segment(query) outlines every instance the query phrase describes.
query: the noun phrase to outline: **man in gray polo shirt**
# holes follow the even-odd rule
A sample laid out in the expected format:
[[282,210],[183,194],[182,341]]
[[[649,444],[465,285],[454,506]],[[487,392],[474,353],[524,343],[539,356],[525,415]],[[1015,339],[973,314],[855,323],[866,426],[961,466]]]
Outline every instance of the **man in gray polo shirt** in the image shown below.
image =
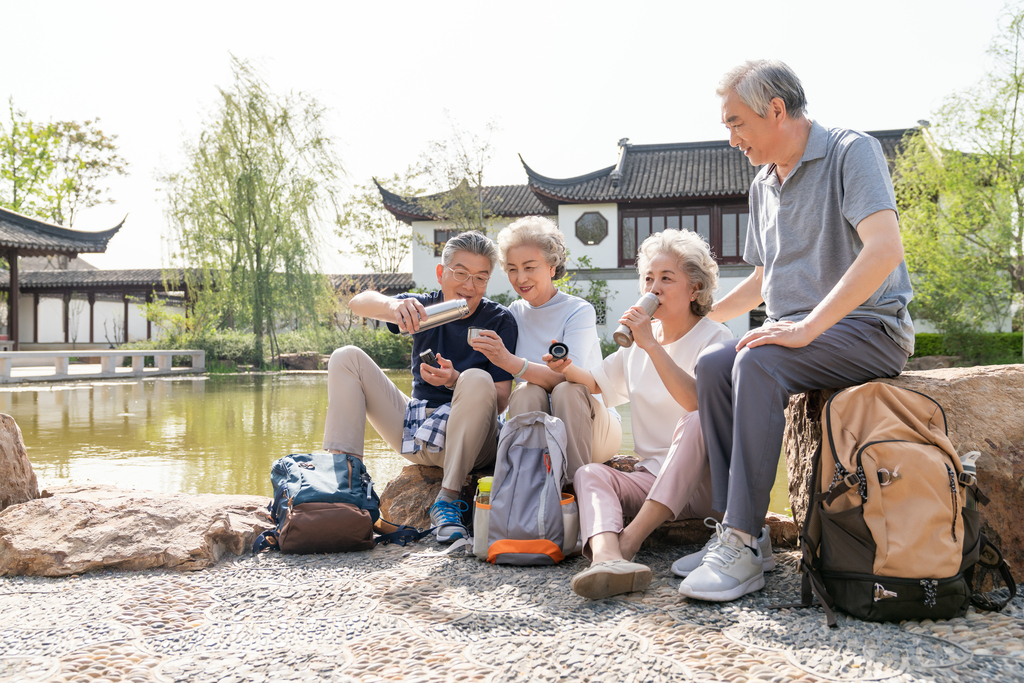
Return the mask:
[[699,414],[711,466],[714,510],[725,513],[715,535],[702,551],[678,560],[672,569],[685,577],[679,592],[701,600],[728,601],[764,587],[763,564],[758,543],[780,455],[789,395],[810,390],[844,387],[899,374],[913,350],[913,325],[907,311],[912,292],[901,243],[893,188],[879,142],[867,135],[844,129],[826,128],[805,116],[806,99],[799,80],[789,67],[780,62],[763,60],[744,64],[725,75],[718,92],[722,99],[722,119],[730,132],[730,144],[740,149],[753,165],[764,165],[750,188],[750,220],[743,258],[756,268],[749,277],[721,300],[708,317],[723,322],[766,302],[766,324],[729,343],[710,347],[698,361],[696,375]]

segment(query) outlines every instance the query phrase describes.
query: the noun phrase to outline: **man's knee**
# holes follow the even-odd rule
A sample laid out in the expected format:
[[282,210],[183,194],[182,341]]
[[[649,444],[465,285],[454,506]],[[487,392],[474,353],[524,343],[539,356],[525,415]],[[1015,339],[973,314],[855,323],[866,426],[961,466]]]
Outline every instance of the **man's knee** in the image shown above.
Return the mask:
[[695,365],[695,377],[698,384],[708,384],[720,381],[731,376],[736,355],[735,348],[736,339],[712,345],[700,354]]
[[352,368],[364,359],[370,360],[368,355],[361,349],[355,346],[348,345],[334,350],[331,355],[328,365],[328,372],[344,365]]
[[486,405],[491,403],[496,404],[497,396],[493,378],[490,374],[480,368],[472,368],[460,373],[456,386],[453,399],[467,395],[473,403],[478,403],[482,405]]

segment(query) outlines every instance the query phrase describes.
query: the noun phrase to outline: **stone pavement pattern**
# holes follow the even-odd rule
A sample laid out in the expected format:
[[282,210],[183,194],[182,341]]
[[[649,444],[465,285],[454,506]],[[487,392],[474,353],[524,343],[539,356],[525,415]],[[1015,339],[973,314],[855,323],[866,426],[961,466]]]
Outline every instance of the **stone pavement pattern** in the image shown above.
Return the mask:
[[588,564],[578,557],[549,568],[494,567],[456,551],[448,556],[433,541],[340,555],[239,557],[202,571],[102,572],[67,578],[14,577],[0,579],[0,681],[176,681],[194,683],[248,681],[767,681],[1024,681],[1024,600],[1017,598],[1001,615],[970,611],[965,618],[932,623],[870,624],[840,617],[838,629],[829,630],[819,609],[769,610],[766,605],[795,600],[800,592],[795,553],[776,553],[781,568],[768,575],[767,589],[726,606],[686,601],[675,591],[679,581],[668,572],[677,551],[650,549],[639,555],[655,571],[655,582],[646,592],[595,602],[580,599],[568,589],[571,576]]

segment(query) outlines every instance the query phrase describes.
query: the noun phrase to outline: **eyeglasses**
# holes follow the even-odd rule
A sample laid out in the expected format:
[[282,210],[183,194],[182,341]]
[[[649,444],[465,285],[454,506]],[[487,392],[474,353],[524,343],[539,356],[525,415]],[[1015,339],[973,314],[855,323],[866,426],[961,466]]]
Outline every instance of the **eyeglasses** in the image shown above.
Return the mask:
[[491,276],[478,274],[474,275],[467,271],[462,269],[455,269],[448,266],[444,267],[451,271],[455,280],[459,282],[465,282],[471,278],[472,278],[474,285],[478,287],[486,287]]

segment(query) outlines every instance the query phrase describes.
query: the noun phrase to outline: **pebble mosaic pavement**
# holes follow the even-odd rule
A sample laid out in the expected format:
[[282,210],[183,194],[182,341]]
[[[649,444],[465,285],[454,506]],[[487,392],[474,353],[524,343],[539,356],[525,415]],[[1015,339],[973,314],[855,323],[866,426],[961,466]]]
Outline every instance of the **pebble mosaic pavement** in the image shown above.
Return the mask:
[[568,588],[571,576],[588,565],[581,557],[550,568],[495,567],[427,541],[407,547],[388,546],[365,552],[326,556],[284,556],[274,553],[223,561],[214,568],[197,572],[104,572],[60,579],[25,577],[0,579],[0,681],[216,683],[298,681],[757,681],[880,681],[905,682],[1024,681],[1024,599],[1018,598],[998,615],[971,611],[963,619],[872,625],[840,616],[839,629],[828,629],[818,609],[771,610],[768,605],[794,601],[800,592],[796,553],[776,553],[779,569],[767,575],[767,589],[726,605],[690,602],[680,596],[668,568],[679,552],[665,549],[643,550],[638,560],[651,565],[656,580],[646,592],[593,602],[578,597]]

